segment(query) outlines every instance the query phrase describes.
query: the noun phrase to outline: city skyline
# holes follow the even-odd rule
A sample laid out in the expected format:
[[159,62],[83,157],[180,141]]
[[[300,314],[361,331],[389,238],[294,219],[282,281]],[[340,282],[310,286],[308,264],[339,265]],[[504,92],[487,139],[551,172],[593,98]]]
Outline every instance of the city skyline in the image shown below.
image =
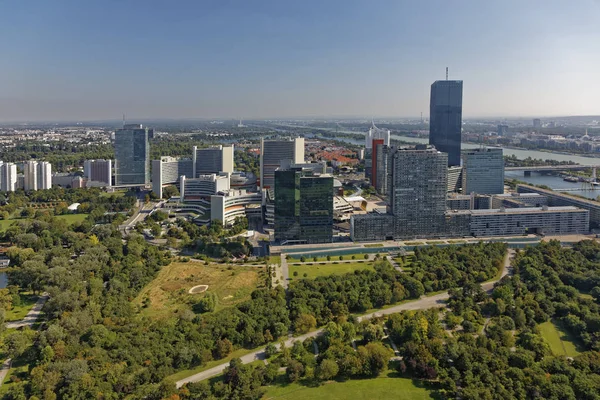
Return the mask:
[[415,117],[427,114],[431,82],[443,79],[445,66],[450,68],[450,79],[464,80],[464,118],[587,115],[600,114],[594,99],[600,87],[593,68],[600,60],[596,50],[600,29],[593,17],[600,11],[600,3],[590,0],[577,3],[577,8],[560,1],[544,1],[487,3],[464,1],[448,4],[432,1],[416,4],[405,2],[305,2],[292,4],[267,1],[249,4],[235,1],[206,4],[184,1],[174,6],[156,2],[143,3],[66,2],[5,3],[0,33],[15,39],[0,44],[4,62],[0,67],[4,82],[0,100],[0,121],[110,120],[125,112],[130,119],[169,118],[208,118],[375,117]]

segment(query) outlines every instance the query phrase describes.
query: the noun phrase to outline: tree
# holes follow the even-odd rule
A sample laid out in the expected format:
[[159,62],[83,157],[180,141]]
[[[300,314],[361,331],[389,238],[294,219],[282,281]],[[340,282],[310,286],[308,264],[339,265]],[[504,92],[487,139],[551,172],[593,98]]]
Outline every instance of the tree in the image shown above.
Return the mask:
[[218,339],[215,345],[215,358],[219,359],[228,356],[233,350],[233,345],[229,340],[225,338],[225,339]]
[[214,311],[214,310],[216,306],[216,298],[214,294],[212,293],[207,293],[196,305],[194,308],[197,312],[204,313],[210,312]]
[[364,254],[363,258],[366,260],[370,259],[369,258],[369,255],[368,254]]
[[368,342],[377,341],[382,339],[384,335],[383,327],[381,325],[377,324],[369,324],[365,326],[363,333],[363,335],[364,339]]
[[4,341],[4,345],[6,353],[9,357],[14,359],[22,355],[26,349],[29,345],[29,340],[27,336],[22,332],[17,331],[9,334],[5,337]]
[[272,343],[270,343],[266,346],[265,350],[265,354],[268,359],[278,353],[277,347]]
[[304,372],[304,366],[299,361],[295,360],[291,360],[288,365],[286,369],[286,375],[289,381],[291,382],[295,382],[300,379],[302,375]]
[[305,314],[300,314],[297,318],[294,323],[294,328],[296,333],[300,333],[301,334],[306,333],[316,328],[316,321],[315,317],[310,314],[303,313]]
[[334,360],[324,359],[321,363],[317,368],[315,374],[318,379],[324,381],[330,380],[336,377],[339,371],[339,368],[337,364]]

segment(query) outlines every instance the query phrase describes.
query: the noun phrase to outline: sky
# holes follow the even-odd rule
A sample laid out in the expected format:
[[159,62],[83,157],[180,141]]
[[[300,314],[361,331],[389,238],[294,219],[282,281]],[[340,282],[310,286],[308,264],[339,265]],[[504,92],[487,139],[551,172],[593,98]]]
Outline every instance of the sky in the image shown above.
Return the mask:
[[238,1],[216,0],[177,1],[131,0],[0,0],[0,121],[81,120],[117,120],[124,112],[128,118],[244,118],[325,117],[415,117],[429,114],[429,95],[431,82],[444,78],[448,66],[450,79],[464,80],[463,109],[464,118],[600,114],[600,0],[451,0],[366,0]]

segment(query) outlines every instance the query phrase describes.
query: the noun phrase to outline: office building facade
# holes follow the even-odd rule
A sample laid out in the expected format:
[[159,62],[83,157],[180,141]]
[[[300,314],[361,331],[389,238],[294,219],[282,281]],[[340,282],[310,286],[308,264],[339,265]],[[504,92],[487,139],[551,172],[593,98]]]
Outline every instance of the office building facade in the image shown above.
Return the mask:
[[31,160],[24,163],[23,169],[24,171],[24,180],[23,187],[25,191],[32,191],[46,189],[50,189],[52,186],[52,168],[49,162],[42,161],[40,162]]
[[220,145],[206,148],[199,148],[196,146],[193,147],[192,160],[193,165],[194,177],[209,174],[218,174],[222,172],[229,173],[234,173],[234,145],[226,146]]
[[418,146],[415,149],[401,148],[392,153],[391,176],[391,184],[389,190],[389,198],[391,213],[395,216],[396,236],[407,237],[420,237],[439,236],[444,230],[444,215],[446,211],[447,179],[447,154],[430,147]]
[[431,85],[430,106],[430,123],[429,144],[434,146],[438,150],[448,154],[448,166],[455,166],[460,165],[461,145],[463,81],[453,80],[446,80],[444,81],[436,81]]
[[140,186],[150,184],[149,134],[149,129],[137,124],[130,124],[123,127],[115,132],[115,186]]
[[463,193],[468,194],[473,192],[480,194],[502,194],[504,191],[504,165],[503,150],[500,148],[483,148],[481,149],[475,149],[464,151],[462,155],[463,163],[462,185]]
[[181,176],[192,177],[194,176],[193,169],[193,163],[192,159],[180,159],[172,157],[161,157],[161,159],[152,161],[152,188],[153,192],[158,198],[162,198],[163,192],[163,186],[171,184],[178,184]]
[[229,182],[229,176],[226,174],[222,175],[211,174],[207,175],[202,175],[196,178],[188,178],[185,176],[180,176],[180,199],[183,201],[190,201],[203,200],[210,201],[210,196],[211,196],[223,191],[227,191],[230,189]]
[[84,176],[90,181],[98,182],[103,183],[108,187],[112,186],[112,160],[99,159],[97,160],[84,160]]
[[333,225],[333,176],[326,174],[314,174],[310,170],[292,167],[288,169],[279,169],[275,171],[274,188],[275,192],[274,207],[274,220],[275,240],[282,243],[286,242],[307,243],[327,243],[332,241]]
[[261,139],[260,166],[260,184],[262,189],[273,189],[275,184],[275,171],[282,166],[282,163],[287,160],[294,164],[299,164],[304,163],[305,150],[304,143],[304,138],[269,140]]

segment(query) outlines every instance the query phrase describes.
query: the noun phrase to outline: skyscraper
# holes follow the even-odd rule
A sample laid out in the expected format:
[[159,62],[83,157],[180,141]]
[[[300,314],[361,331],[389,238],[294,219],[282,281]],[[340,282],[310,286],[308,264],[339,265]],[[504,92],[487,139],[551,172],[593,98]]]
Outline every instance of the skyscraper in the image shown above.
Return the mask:
[[533,119],[533,127],[536,128],[541,128],[542,126],[541,119],[537,118],[535,119]]
[[372,122],[372,125],[366,135],[365,146],[366,149],[371,149],[372,147],[373,140],[379,139],[383,140],[383,145],[390,146],[390,130],[386,129],[379,128],[375,126],[374,122]]
[[44,189],[50,189],[52,186],[52,170],[50,162],[41,161],[41,162],[31,160],[24,163],[24,191],[34,191]]
[[45,161],[37,163],[37,189],[39,190],[52,188],[52,167],[50,163]]
[[37,166],[37,161],[26,161],[23,166],[24,176],[24,191],[34,191],[38,189]]
[[16,164],[12,163],[0,163],[0,190],[4,192],[15,192],[17,185],[17,168]]
[[115,185],[147,185],[150,181],[149,137],[149,129],[144,127],[140,124],[128,124],[115,132]]
[[279,168],[284,160],[291,160],[291,164],[299,164],[304,163],[304,138],[296,138],[294,139],[266,140],[261,139],[260,168],[260,184],[263,189],[272,189],[274,186],[274,176],[275,170]]
[[504,165],[503,152],[502,148],[486,148],[482,149],[476,149],[464,151],[462,156],[463,160],[463,184],[462,182],[463,193],[469,194],[473,192],[479,194],[502,194],[504,191]]
[[456,80],[447,80],[443,81],[436,81],[431,85],[430,108],[430,123],[429,144],[434,146],[438,150],[448,154],[448,166],[453,166],[460,165],[462,118],[462,104],[463,82]]
[[226,146],[220,145],[206,148],[199,148],[195,145],[193,148],[192,160],[195,177],[207,174],[217,174],[221,172],[234,173],[234,145]]
[[327,243],[332,241],[333,218],[333,177],[328,174],[315,174],[309,169],[291,166],[288,170],[281,168],[275,171],[274,183],[275,195],[274,224],[276,241],[281,242]]
[[397,237],[424,237],[442,235],[445,230],[446,195],[447,191],[447,161],[448,155],[426,145],[419,145],[415,148],[400,148],[392,154],[390,189],[388,188],[391,212],[395,218],[395,229]]

